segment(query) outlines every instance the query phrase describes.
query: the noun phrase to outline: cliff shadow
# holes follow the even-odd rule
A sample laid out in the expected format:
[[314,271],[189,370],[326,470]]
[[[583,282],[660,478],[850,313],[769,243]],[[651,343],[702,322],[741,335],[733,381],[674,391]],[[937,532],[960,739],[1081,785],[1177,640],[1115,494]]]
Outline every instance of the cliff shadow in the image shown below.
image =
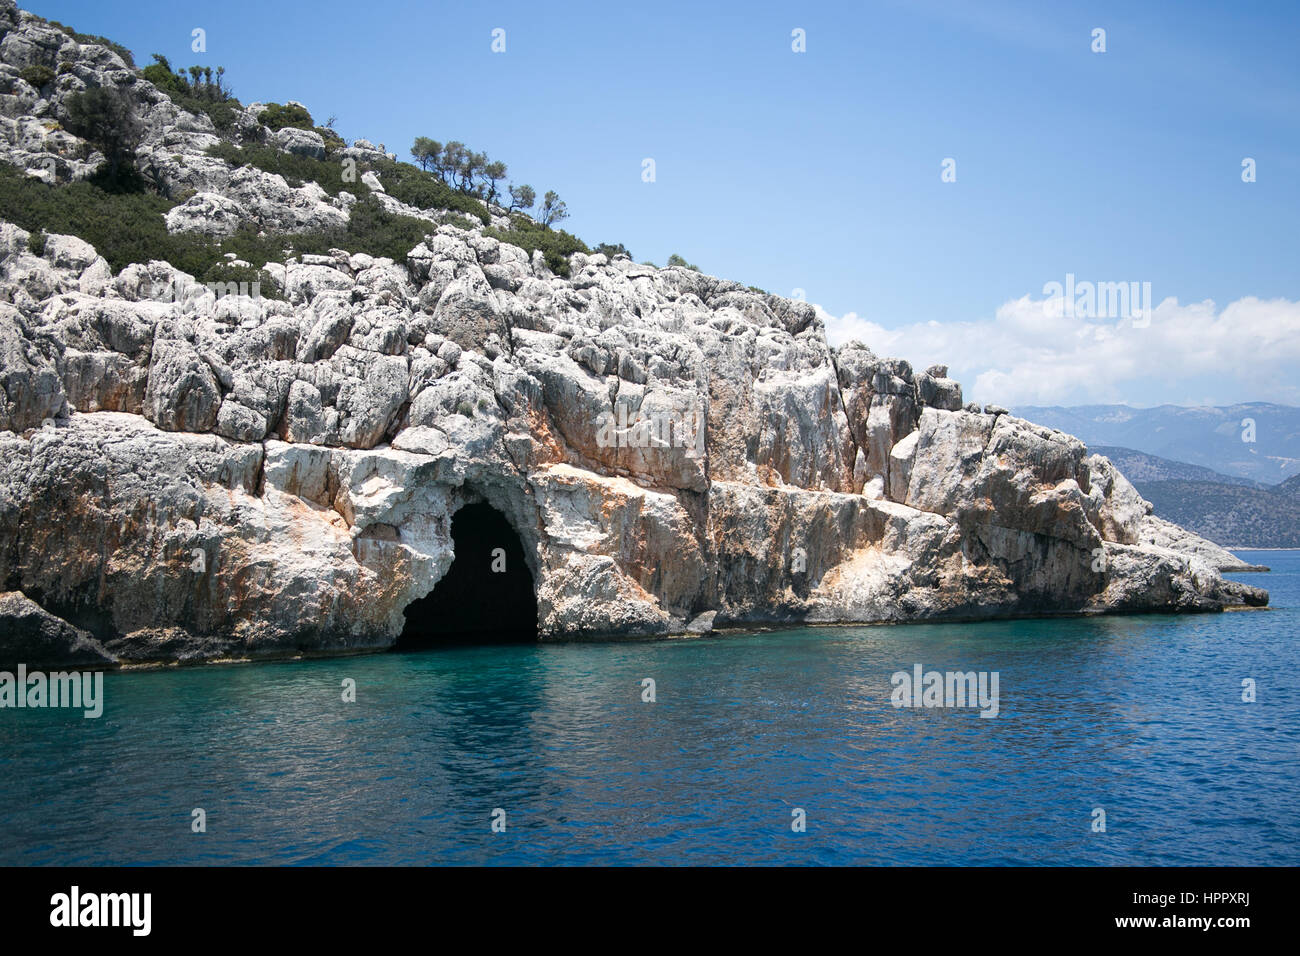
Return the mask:
[[466,504],[453,515],[451,525],[454,559],[447,573],[427,596],[413,601],[404,611],[406,623],[394,649],[403,651],[458,644],[486,644],[536,642],[538,635],[538,606],[532,577],[519,535],[501,512],[486,503]]

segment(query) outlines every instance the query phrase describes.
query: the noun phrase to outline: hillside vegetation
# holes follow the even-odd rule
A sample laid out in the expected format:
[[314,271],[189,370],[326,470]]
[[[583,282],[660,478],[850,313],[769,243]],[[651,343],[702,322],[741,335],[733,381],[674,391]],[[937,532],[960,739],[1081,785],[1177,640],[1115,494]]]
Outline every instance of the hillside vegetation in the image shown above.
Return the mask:
[[1155,514],[1226,547],[1251,548],[1300,548],[1300,485],[1293,479],[1282,485],[1262,489],[1216,482],[1175,480],[1152,482],[1135,481],[1134,485],[1141,495],[1153,504]]
[[[133,263],[163,260],[203,280],[233,260],[259,265],[338,248],[404,262],[408,252],[443,223],[479,232],[542,255],[551,271],[567,277],[572,253],[593,251],[584,241],[555,225],[569,215],[565,202],[552,190],[539,197],[530,184],[506,184],[507,165],[459,142],[418,137],[410,150],[414,162],[404,162],[360,139],[351,145],[334,131],[332,119],[320,124],[300,102],[243,104],[231,89],[223,66],[176,68],[159,53],[141,70],[125,47],[51,21],[47,24],[81,44],[99,44],[114,52],[122,65],[71,58],[56,64],[31,63],[14,70],[8,93],[44,96],[55,122],[45,122],[39,149],[0,154],[0,216],[31,232],[72,234],[93,244],[116,272]],[[272,174],[294,191],[320,186],[327,209],[290,224],[248,213],[277,188],[260,179],[247,189],[262,195],[232,196],[236,213],[245,218],[234,228],[217,228],[197,209],[182,216],[174,214],[206,189],[225,197],[240,168]],[[177,125],[163,103],[209,121],[213,139],[201,151],[227,169],[196,163],[191,151],[202,138],[193,120]],[[622,244],[602,243],[597,250],[628,255]],[[122,83],[123,67],[137,78],[134,83]],[[172,141],[174,155],[162,155]]]

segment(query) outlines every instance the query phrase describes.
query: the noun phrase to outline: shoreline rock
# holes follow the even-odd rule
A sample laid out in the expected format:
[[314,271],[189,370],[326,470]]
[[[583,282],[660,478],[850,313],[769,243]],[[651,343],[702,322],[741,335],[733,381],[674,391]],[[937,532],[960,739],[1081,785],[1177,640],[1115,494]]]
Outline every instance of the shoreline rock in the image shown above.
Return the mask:
[[[114,282],[95,295],[73,290],[77,265],[47,267],[67,291],[34,299],[25,310],[0,303],[0,325],[23,358],[17,379],[5,364],[8,430],[0,434],[0,573],[68,613],[125,663],[384,650],[400,635],[405,607],[429,592],[453,561],[449,519],[461,505],[485,500],[506,516],[520,536],[536,587],[542,639],[679,634],[711,612],[709,626],[965,619],[1061,612],[1203,610],[1266,602],[1264,592],[1224,579],[1218,569],[1242,564],[1224,550],[1159,519],[1114,466],[1071,437],[1000,412],[970,411],[959,402],[959,386],[853,343],[831,350],[811,308],[681,269],[657,270],[575,254],[573,279],[544,275],[516,248],[444,225],[414,255],[415,269],[350,256],[302,267],[333,275],[295,288],[289,301],[197,297],[167,304],[122,298]],[[0,259],[0,288],[16,296],[31,255],[12,251]],[[522,294],[477,285],[487,265],[506,273]],[[2,225],[3,248],[22,250],[25,237]],[[47,382],[41,401],[19,400],[36,380]]]
[[[393,646],[411,603],[429,594],[453,562],[451,518],[463,505],[488,502],[516,531],[535,587],[541,640],[704,633],[749,626],[982,619],[1033,614],[1212,610],[1267,603],[1267,593],[1221,576],[1250,567],[1221,548],[1161,520],[1112,464],[1072,437],[965,399],[942,364],[920,371],[854,341],[832,349],[814,307],[681,267],[659,269],[600,254],[572,254],[567,279],[554,274],[543,256],[413,209],[430,227],[403,263],[340,249],[259,266],[284,289],[284,301],[209,289],[165,262],[130,265],[115,276],[93,247],[74,236],[48,235],[36,255],[25,230],[0,222],[0,581],[40,601],[45,618],[15,596],[0,608],[0,628],[33,625],[59,647],[89,646],[110,663],[187,662],[378,651]],[[58,113],[62,97],[90,82],[128,85],[147,133],[138,155],[168,187],[195,193],[167,214],[167,229],[225,234],[247,218],[272,231],[347,223],[353,196],[226,164],[204,151],[219,139],[208,117],[185,113],[102,45],[80,44],[0,0],[0,72],[11,73],[51,42],[74,68],[50,99],[33,99],[18,78],[0,102],[0,158],[34,170],[57,151],[80,155],[75,175],[94,168],[82,142],[32,132]],[[291,151],[316,156],[321,136],[283,130],[274,141]],[[255,103],[236,119],[235,132],[254,128]],[[346,156],[388,155],[359,139]]]

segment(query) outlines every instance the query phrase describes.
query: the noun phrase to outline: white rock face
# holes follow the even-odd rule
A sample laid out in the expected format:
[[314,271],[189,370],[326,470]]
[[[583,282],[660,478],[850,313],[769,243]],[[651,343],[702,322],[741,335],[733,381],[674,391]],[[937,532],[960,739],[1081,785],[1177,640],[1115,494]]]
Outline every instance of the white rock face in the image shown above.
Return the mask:
[[279,148],[287,152],[318,158],[323,158],[325,154],[325,146],[324,141],[320,134],[315,131],[286,127],[276,131],[273,137],[274,144]]
[[194,281],[163,264],[128,269],[92,296],[79,283],[100,261],[87,246],[52,236],[43,259],[29,255],[23,231],[6,225],[0,233],[0,328],[4,398],[0,451],[0,573],[59,610],[94,608],[98,639],[121,661],[385,648],[400,634],[403,608],[432,589],[451,564],[450,516],[464,503],[486,500],[507,516],[522,538],[538,592],[540,633],[547,638],[658,634],[781,621],[902,621],[1064,611],[1209,610],[1267,598],[1218,575],[1226,552],[1158,520],[1111,464],[1071,437],[1004,414],[961,409],[957,385],[851,343],[833,352],[811,307],[697,273],[575,255],[566,281],[512,247],[446,225],[428,237],[406,267],[342,252],[280,267],[290,301],[200,295],[170,302],[130,296],[156,282],[189,289]]
[[[940,365],[919,373],[856,342],[831,350],[813,307],[692,271],[575,254],[566,280],[518,247],[434,221],[405,264],[343,250],[264,265],[288,298],[218,295],[164,262],[132,265],[117,274],[81,239],[52,235],[34,256],[25,230],[0,222],[0,579],[23,593],[0,603],[0,634],[9,608],[54,648],[93,645],[118,662],[276,656],[386,648],[400,635],[405,607],[431,591],[453,562],[450,518],[465,503],[491,503],[518,531],[538,596],[539,632],[546,639],[678,633],[778,622],[941,620],[1052,612],[1205,610],[1266,602],[1267,594],[1220,577],[1235,558],[1160,519],[1111,465],[1070,436],[1012,417],[996,406],[963,406],[961,389]],[[199,157],[213,133],[140,80],[135,86],[151,128],[141,153],[199,192],[168,214],[168,229],[222,234],[244,223],[280,232],[345,224],[347,209],[313,183],[293,190],[280,177]],[[0,50],[8,64],[50,44],[107,76],[116,57],[71,50],[0,2]],[[35,109],[18,86],[0,112]],[[362,160],[383,153],[361,140],[349,150]],[[282,147],[308,149],[303,138],[286,134]],[[27,156],[49,145],[37,135]]]
[[239,203],[216,192],[199,192],[183,203],[170,209],[165,216],[168,231],[172,233],[191,232],[212,236],[228,236],[234,234],[244,220]]

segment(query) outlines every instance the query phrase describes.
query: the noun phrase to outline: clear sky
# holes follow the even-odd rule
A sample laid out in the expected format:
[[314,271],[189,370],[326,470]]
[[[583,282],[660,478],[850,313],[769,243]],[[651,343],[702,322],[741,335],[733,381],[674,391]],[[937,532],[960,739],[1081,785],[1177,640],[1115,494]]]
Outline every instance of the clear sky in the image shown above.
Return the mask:
[[[332,114],[342,136],[383,142],[404,158],[415,135],[459,140],[508,164],[512,180],[559,191],[573,214],[566,227],[588,242],[623,242],[639,260],[663,261],[676,251],[706,271],[790,296],[797,288],[825,310],[832,340],[853,336],[920,365],[945,360],[976,399],[1003,403],[1300,401],[1300,128],[1300,2],[1111,2],[553,3],[326,2],[19,0],[23,8],[126,44],[142,66],[158,51],[178,66],[220,64],[243,102],[299,99],[321,123]],[[1091,282],[1150,282],[1156,310],[1148,325],[1112,317],[1060,318],[1043,287],[1069,274]],[[207,53],[191,53],[191,30],[206,30]],[[491,52],[493,29],[505,29],[505,53]],[[1256,182],[1241,181],[1245,157],[1256,160]],[[942,162],[955,159],[956,182],[941,182]],[[794,29],[806,31],[806,53],[791,50]],[[655,182],[641,180],[645,158],[655,160]],[[1105,29],[1105,53],[1093,52],[1095,28]]]

